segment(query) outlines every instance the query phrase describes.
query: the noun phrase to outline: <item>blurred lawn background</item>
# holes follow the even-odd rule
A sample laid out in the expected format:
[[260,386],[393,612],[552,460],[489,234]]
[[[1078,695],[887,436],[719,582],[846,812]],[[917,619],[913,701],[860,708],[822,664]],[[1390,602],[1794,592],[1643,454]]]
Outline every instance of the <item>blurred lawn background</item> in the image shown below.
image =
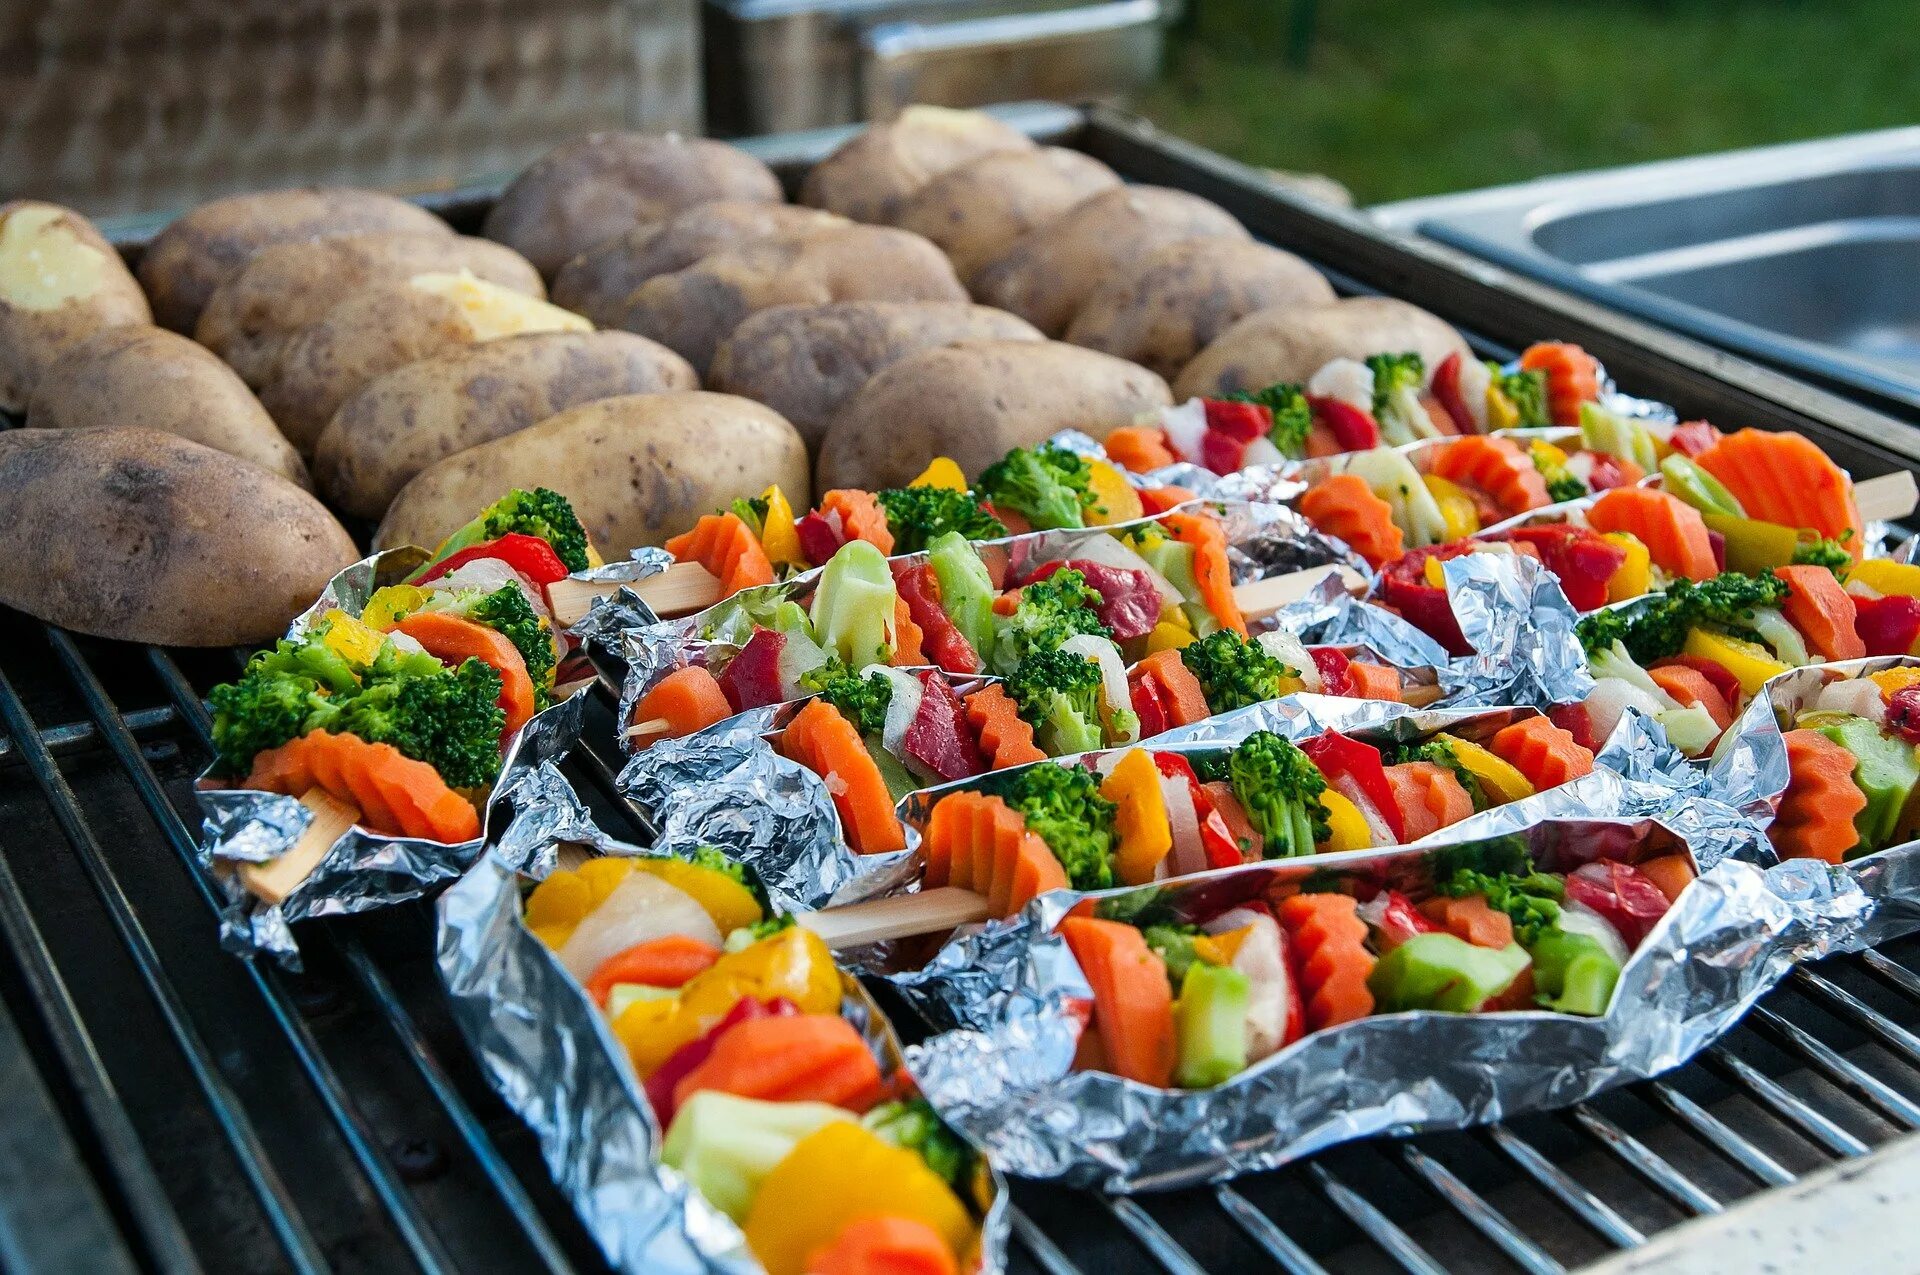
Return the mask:
[[1920,122],[1920,0],[1320,0],[1305,69],[1289,64],[1289,26],[1298,0],[1187,0],[1191,12],[1173,41],[1163,81],[1138,104],[1143,113],[1178,134],[1258,166],[1324,173],[1346,184],[1361,204],[1518,181],[1541,175]]

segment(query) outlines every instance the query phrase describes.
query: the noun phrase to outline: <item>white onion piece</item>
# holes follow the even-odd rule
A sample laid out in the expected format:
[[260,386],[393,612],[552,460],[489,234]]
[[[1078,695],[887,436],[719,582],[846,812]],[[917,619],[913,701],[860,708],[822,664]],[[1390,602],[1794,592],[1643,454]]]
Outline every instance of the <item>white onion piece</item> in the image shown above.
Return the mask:
[[1194,397],[1179,405],[1160,409],[1159,426],[1167,436],[1171,449],[1179,459],[1198,464],[1203,454],[1203,440],[1208,428],[1203,400]]
[[1492,383],[1492,373],[1481,360],[1465,356],[1461,361],[1458,379],[1460,397],[1473,421],[1473,429],[1477,432],[1487,432],[1489,423],[1487,399]]
[[1815,710],[1831,710],[1866,718],[1880,724],[1886,720],[1886,707],[1878,685],[1864,678],[1830,682],[1822,688],[1814,704]]
[[1164,860],[1168,876],[1182,876],[1207,870],[1207,860],[1201,837],[1198,817],[1187,782],[1183,776],[1163,776],[1161,782],[1171,833],[1171,848]]
[[1323,684],[1316,662],[1297,636],[1284,630],[1274,630],[1259,634],[1255,640],[1262,650],[1294,670],[1309,692],[1318,693],[1322,690]]
[[634,870],[582,920],[557,954],[561,963],[576,980],[585,984],[605,961],[635,945],[668,936],[683,935],[719,947],[724,940],[710,916],[692,896],[649,872]]
[[1112,535],[1092,536],[1072,548],[1072,560],[1083,560],[1105,566],[1126,570],[1146,571],[1163,601],[1178,605],[1184,600],[1178,589],[1161,573],[1156,570],[1140,555]]
[[392,642],[397,651],[412,654],[427,654],[425,648],[418,640],[407,634],[396,629],[386,632],[384,636],[386,640]]
[[1242,466],[1272,465],[1284,463],[1288,458],[1265,435],[1248,442],[1242,458]]
[[[1099,667],[1102,679],[1102,694],[1105,710],[1103,725],[1110,727],[1112,719],[1119,712],[1131,712],[1131,697],[1127,680],[1125,663],[1116,644],[1110,639],[1091,634],[1078,634],[1062,643],[1060,649],[1063,653],[1091,660]],[[1110,738],[1109,743],[1120,744],[1135,742],[1134,738]]]
[[870,666],[861,673],[863,677],[873,672],[881,672],[892,684],[892,690],[884,720],[882,734],[882,747],[895,758],[905,758],[904,738],[919,709],[924,693],[924,685],[917,676],[904,670],[877,666]]
[[1668,708],[1638,687],[1617,677],[1602,677],[1596,681],[1594,688],[1583,702],[1594,739],[1604,741],[1609,738],[1628,708],[1636,710],[1651,718]]
[[455,593],[471,589],[478,589],[491,593],[509,584],[518,588],[527,599],[537,615],[548,616],[548,610],[538,590],[505,562],[497,558],[483,557],[465,563],[445,576],[426,582],[422,587],[431,592]]
[[1251,930],[1236,951],[1230,967],[1248,977],[1250,993],[1246,1018],[1248,1037],[1248,1060],[1250,1064],[1278,1051],[1286,1029],[1287,975],[1279,927],[1270,915],[1250,909],[1236,908],[1222,914],[1202,927],[1208,934],[1220,934],[1251,926]]
[[801,698],[806,692],[799,679],[807,673],[825,664],[827,660],[826,652],[804,633],[794,629],[786,632],[776,663],[780,692],[785,699]]
[[1370,842],[1373,847],[1386,847],[1398,844],[1398,840],[1381,812],[1353,778],[1343,775],[1339,779],[1330,782],[1330,786],[1352,803],[1368,825]]
[[1794,667],[1800,667],[1812,662],[1800,633],[1779,610],[1768,607],[1752,608],[1749,624],[1772,650],[1780,661]]
[[1620,933],[1598,912],[1582,904],[1570,900],[1560,903],[1559,928],[1571,934],[1581,934],[1592,938],[1601,945],[1615,962],[1624,965],[1629,958],[1630,950]]
[[1374,378],[1373,371],[1362,362],[1338,357],[1320,368],[1309,380],[1305,392],[1312,397],[1333,398],[1370,414],[1373,408]]

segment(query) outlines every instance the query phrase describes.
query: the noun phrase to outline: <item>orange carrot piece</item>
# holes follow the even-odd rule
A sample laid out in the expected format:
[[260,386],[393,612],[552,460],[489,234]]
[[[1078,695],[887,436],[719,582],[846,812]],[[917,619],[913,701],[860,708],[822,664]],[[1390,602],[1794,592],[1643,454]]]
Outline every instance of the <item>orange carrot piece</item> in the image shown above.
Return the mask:
[[1591,772],[1594,764],[1594,754],[1576,741],[1571,734],[1544,717],[1534,717],[1506,727],[1495,735],[1489,745],[1490,750],[1521,772],[1538,792],[1552,788]]
[[1405,702],[1399,671],[1389,666],[1356,660],[1349,662],[1348,671],[1351,682],[1349,697],[1394,702]]
[[1023,826],[1023,830],[1004,904],[1003,916],[1012,916],[1023,910],[1032,900],[1049,891],[1069,888],[1070,882],[1064,868],[1042,838]]
[[1019,716],[1017,706],[999,683],[990,683],[963,699],[968,721],[976,733],[980,748],[994,771],[1045,759],[1046,754],[1035,745],[1032,726]]
[[1336,474],[1312,485],[1299,501],[1298,510],[1317,530],[1344,542],[1376,569],[1400,557],[1404,551],[1404,532],[1393,522],[1391,505],[1373,493],[1365,480],[1354,474]]
[[1195,493],[1188,489],[1173,484],[1157,488],[1141,489],[1137,493],[1142,503],[1143,513],[1148,516],[1157,516],[1195,499]]
[[1723,732],[1733,721],[1733,709],[1721,691],[1704,674],[1693,668],[1676,664],[1655,667],[1648,670],[1649,676],[1659,688],[1684,707],[1700,705]]
[[733,710],[714,676],[702,666],[690,665],[668,675],[653,686],[638,701],[634,710],[634,721],[663,720],[668,723],[667,737],[678,738],[704,729],[732,715]]
[[883,1085],[878,1063],[857,1030],[837,1014],[806,1014],[752,1019],[739,1023],[721,1035],[707,1059],[680,1080],[673,1091],[676,1108],[696,1092],[713,1090],[765,1101],[788,1102],[814,1101],[861,1110],[871,1105]]
[[1544,371],[1547,376],[1548,405],[1554,424],[1571,426],[1580,424],[1580,404],[1598,400],[1600,393],[1598,363],[1578,345],[1564,342],[1544,342],[1535,344],[1522,353],[1521,368],[1527,371]]
[[1483,895],[1474,894],[1461,897],[1435,897],[1420,905],[1421,912],[1437,926],[1472,945],[1486,948],[1503,949],[1514,941],[1512,921],[1506,913],[1495,910]]
[[898,668],[930,663],[923,649],[924,630],[912,619],[908,603],[896,594],[895,611],[895,637],[892,664]]
[[1069,886],[1064,869],[1042,839],[1025,827],[1024,819],[1001,799],[963,789],[935,804],[922,843],[926,862],[922,880],[929,889],[948,885],[985,894],[994,917],[1012,916],[1040,893]]
[[[259,756],[245,786],[298,797],[317,787],[361,811],[360,825],[373,831],[425,838],[455,844],[471,840],[480,834],[479,818],[472,804],[448,787],[432,765],[406,757],[391,745],[371,743],[354,736],[317,731]],[[362,803],[361,792],[376,792],[380,804]]]
[[498,701],[506,716],[502,738],[510,736],[534,714],[535,690],[520,652],[504,634],[481,624],[447,612],[417,611],[402,618],[396,628],[417,641],[430,654],[454,667],[468,658],[477,658],[499,672],[503,684]]
[[1062,921],[1058,929],[1087,978],[1094,997],[1093,1026],[1100,1035],[1111,1073],[1149,1085],[1169,1087],[1177,1060],[1171,988],[1164,961],[1148,947],[1141,932],[1128,924],[1085,917],[1070,917]]
[[1468,817],[1474,812],[1471,799],[1452,771],[1434,762],[1404,762],[1383,769],[1402,816],[1405,840],[1410,842]]
[[723,596],[729,596],[745,588],[774,583],[775,575],[772,565],[759,539],[738,515],[728,512],[702,516],[692,530],[667,540],[664,547],[680,562],[696,562],[719,579]]
[[1170,726],[1181,726],[1205,719],[1212,714],[1197,677],[1187,669],[1177,650],[1170,649],[1153,653],[1137,663],[1132,671],[1135,678],[1152,678],[1164,693],[1169,708]]
[[1860,658],[1866,654],[1865,645],[1857,630],[1857,607],[1852,597],[1840,585],[1832,571],[1825,567],[1810,565],[1790,565],[1775,568],[1774,574],[1788,585],[1790,593],[1782,607],[1783,613],[1823,658],[1832,661]]
[[893,810],[893,800],[879,770],[855,726],[823,699],[810,701],[789,724],[786,734],[792,735],[795,726],[800,726],[805,754],[793,757],[823,778],[841,819],[848,843],[859,854],[885,853],[905,848],[905,833]]
[[714,964],[722,954],[718,948],[688,935],[670,935],[636,944],[607,959],[593,973],[584,987],[596,1003],[604,1007],[612,987],[619,983],[634,983],[653,987],[678,988]]
[[1587,522],[1601,533],[1625,532],[1634,535],[1646,545],[1653,562],[1668,571],[1695,580],[1707,580],[1719,573],[1707,527],[1699,512],[1670,494],[1650,488],[1627,486],[1606,490],[1587,511]]
[[1856,760],[1850,751],[1814,729],[1796,729],[1783,735],[1790,772],[1789,782],[1767,833],[1781,859],[1808,857],[1839,865],[1860,840],[1854,819],[1868,802],[1852,778]]
[[1682,891],[1698,877],[1689,858],[1684,852],[1675,852],[1642,861],[1635,866],[1663,893],[1670,903],[1676,902]]
[[1729,489],[1750,517],[1797,528],[1811,529],[1821,536],[1841,540],[1856,561],[1864,549],[1865,529],[1849,477],[1813,443],[1797,433],[1764,431],[1748,428],[1724,437],[1694,459]]
[[1510,517],[1551,503],[1544,477],[1528,455],[1508,438],[1469,434],[1431,452],[1430,473],[1467,488],[1482,491],[1499,506],[1503,517]]
[[1101,442],[1108,459],[1118,466],[1135,473],[1145,473],[1151,470],[1175,463],[1176,457],[1168,446],[1164,432],[1156,428],[1143,426],[1132,426],[1115,429]]
[[865,540],[874,545],[883,554],[892,554],[895,544],[884,510],[873,493],[858,489],[836,489],[828,492],[821,498],[820,507],[824,512],[839,514],[844,538]]
[[1162,517],[1161,523],[1175,539],[1194,547],[1193,571],[1204,604],[1221,626],[1245,637],[1248,631],[1234,594],[1225,532],[1219,520],[1210,514],[1175,512]]
[[1278,908],[1278,919],[1297,953],[1307,1024],[1314,1030],[1366,1017],[1373,1012],[1374,999],[1366,983],[1376,959],[1366,947],[1367,925],[1357,916],[1357,902],[1349,895],[1328,893],[1302,893],[1282,900]]
[[806,1260],[807,1275],[957,1275],[956,1258],[939,1232],[922,1220],[885,1214],[864,1216],[849,1221],[833,1241],[814,1251]]

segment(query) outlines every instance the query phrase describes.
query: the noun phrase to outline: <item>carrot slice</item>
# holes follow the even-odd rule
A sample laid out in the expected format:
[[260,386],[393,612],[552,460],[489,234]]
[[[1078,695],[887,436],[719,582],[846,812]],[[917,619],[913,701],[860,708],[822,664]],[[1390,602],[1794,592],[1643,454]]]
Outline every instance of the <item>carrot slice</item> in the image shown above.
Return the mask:
[[1363,661],[1350,661],[1347,668],[1351,684],[1348,697],[1394,702],[1405,702],[1399,672],[1392,667]]
[[893,1215],[872,1215],[851,1220],[831,1243],[814,1251],[805,1261],[808,1275],[957,1275],[956,1259],[941,1234],[923,1220]]
[[1063,920],[1058,928],[1093,990],[1093,1028],[1099,1033],[1111,1073],[1149,1085],[1168,1087],[1177,1061],[1171,988],[1164,961],[1148,947],[1140,931],[1124,923],[1074,916]]
[[1699,512],[1670,494],[1649,488],[1628,486],[1608,489],[1586,510],[1589,526],[1602,533],[1628,532],[1647,546],[1653,562],[1668,571],[1695,580],[1707,580],[1719,573],[1707,527]]
[[1168,446],[1164,432],[1154,427],[1132,426],[1115,429],[1103,440],[1102,445],[1109,460],[1125,469],[1135,473],[1142,473],[1175,463],[1177,458]]
[[991,683],[963,698],[968,721],[976,733],[981,750],[988,758],[992,771],[1046,759],[1046,754],[1035,745],[1032,726],[1019,716],[1017,706],[999,683]]
[[1491,751],[1521,772],[1538,792],[1551,788],[1590,772],[1594,764],[1594,754],[1575,740],[1571,733],[1555,725],[1547,717],[1534,717],[1504,728],[1494,736],[1489,745]]
[[912,618],[908,603],[896,593],[895,610],[895,622],[896,628],[892,663],[897,667],[905,667],[929,663],[923,648],[924,631]]
[[1197,498],[1191,490],[1175,485],[1168,485],[1157,488],[1142,489],[1138,492],[1145,516],[1157,516]]
[[1857,607],[1852,597],[1841,586],[1831,569],[1812,565],[1790,565],[1775,568],[1774,574],[1789,586],[1790,593],[1782,607],[1784,615],[1825,659],[1832,661],[1860,658],[1866,654],[1865,645],[1857,630]]
[[[370,743],[355,736],[316,731],[257,757],[246,786],[298,797],[316,787],[362,811],[361,825],[375,831],[425,838],[454,844],[471,840],[480,834],[479,818],[472,804],[449,788],[430,764],[406,757],[391,745]],[[377,793],[378,804],[360,800],[363,792]]]
[[1375,495],[1365,480],[1354,474],[1336,474],[1312,485],[1300,499],[1298,509],[1318,531],[1341,540],[1377,569],[1404,553],[1404,533],[1392,520],[1392,508],[1386,501]]
[[1527,371],[1544,371],[1547,377],[1548,407],[1555,424],[1571,426],[1580,424],[1580,404],[1598,400],[1600,393],[1598,363],[1578,345],[1562,342],[1544,342],[1535,344],[1522,353],[1521,368]]
[[1402,817],[1405,840],[1410,842],[1468,817],[1474,812],[1471,799],[1453,772],[1435,763],[1422,761],[1396,764],[1384,768],[1384,773]]
[[597,1004],[604,1006],[611,988],[617,983],[632,983],[665,988],[678,988],[714,964],[723,953],[708,943],[686,935],[669,935],[636,944],[607,959],[593,973],[584,987]]
[[1635,865],[1667,898],[1670,904],[1678,900],[1681,892],[1698,877],[1689,858],[1685,853],[1676,852],[1645,860]]
[[1837,865],[1861,841],[1853,819],[1867,804],[1867,799],[1852,779],[1856,761],[1851,752],[1814,729],[1796,729],[1783,735],[1791,777],[1767,833],[1780,858],[1812,857]]
[[1856,561],[1864,548],[1865,530],[1849,477],[1813,443],[1797,433],[1764,431],[1748,428],[1724,437],[1696,457],[1696,462],[1721,481],[1737,499],[1749,517],[1816,532],[1819,536],[1841,540]]
[[1171,513],[1162,518],[1162,524],[1175,539],[1194,547],[1193,570],[1203,603],[1221,626],[1245,637],[1248,631],[1234,594],[1230,566],[1228,562],[1226,534],[1219,520],[1206,513]]
[[803,1014],[749,1019],[722,1033],[708,1057],[674,1086],[675,1109],[697,1091],[714,1090],[765,1101],[788,1102],[816,1101],[861,1110],[871,1105],[880,1092],[882,1079],[877,1062],[857,1030],[838,1014]]
[[1367,924],[1357,916],[1357,901],[1350,896],[1330,892],[1293,895],[1279,903],[1278,918],[1298,956],[1305,1015],[1310,1028],[1315,1030],[1366,1017],[1373,1012],[1374,998],[1366,983],[1376,959],[1366,947]]
[[1684,707],[1698,705],[1706,711],[1723,732],[1733,721],[1733,709],[1722,692],[1701,671],[1683,665],[1673,664],[1651,667],[1647,673],[1656,685]]
[[677,562],[696,562],[719,579],[723,596],[729,596],[745,588],[773,583],[776,577],[770,560],[758,537],[738,515],[727,512],[702,516],[691,531],[668,539],[664,546]]
[[1170,649],[1153,653],[1135,664],[1132,674],[1136,679],[1152,679],[1158,686],[1168,707],[1170,726],[1180,726],[1202,720],[1211,715],[1203,690],[1196,676],[1187,669],[1177,650]]
[[824,700],[815,699],[803,708],[788,726],[783,746],[794,736],[794,727],[799,726],[803,753],[797,756],[790,750],[788,755],[821,776],[839,813],[850,846],[859,854],[883,853],[905,848],[904,832],[893,810],[893,801],[876,763],[868,752],[856,727]]
[[1012,916],[1043,892],[1069,886],[1065,871],[1042,839],[1027,829],[1021,815],[998,798],[971,791],[954,792],[935,805],[922,841],[925,864],[923,880],[926,887],[953,886],[987,895],[993,916]]
[[1527,455],[1509,439],[1484,435],[1467,435],[1431,452],[1430,472],[1438,477],[1484,493],[1498,505],[1505,516],[1511,516],[1551,504],[1544,477]]
[[535,690],[520,652],[505,635],[476,622],[447,612],[417,611],[402,618],[396,628],[417,641],[430,654],[455,667],[468,658],[476,658],[494,668],[500,675],[502,687],[498,701],[506,716],[502,738],[510,736],[534,714]]
[[858,489],[834,489],[822,496],[820,507],[824,512],[839,515],[844,538],[865,540],[874,545],[883,554],[892,554],[895,544],[884,510],[873,493]]
[[1436,925],[1466,942],[1483,948],[1504,949],[1514,941],[1512,922],[1507,913],[1493,909],[1484,895],[1474,894],[1461,897],[1435,897],[1420,905],[1421,912]]
[[733,711],[718,682],[708,670],[699,665],[690,665],[668,675],[653,686],[638,701],[634,710],[634,721],[662,720],[668,723],[667,737],[678,738],[704,729],[732,715]]

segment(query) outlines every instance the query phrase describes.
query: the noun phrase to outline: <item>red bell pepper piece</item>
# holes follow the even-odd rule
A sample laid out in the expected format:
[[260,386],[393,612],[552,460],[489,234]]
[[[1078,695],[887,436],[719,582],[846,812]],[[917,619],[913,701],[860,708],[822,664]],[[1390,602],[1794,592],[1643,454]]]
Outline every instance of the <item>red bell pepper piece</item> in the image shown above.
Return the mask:
[[1579,745],[1591,752],[1598,752],[1602,742],[1595,739],[1592,727],[1591,715],[1584,704],[1559,704],[1549,709],[1548,716],[1552,724],[1568,732]]
[[1026,583],[1044,580],[1063,568],[1081,571],[1088,586],[1100,594],[1101,600],[1095,610],[1101,622],[1112,630],[1113,638],[1123,641],[1150,633],[1158,621],[1162,607],[1162,599],[1151,574],[1144,569],[1119,567],[1083,559],[1047,562],[1033,572]]
[[[1282,956],[1282,966],[1286,974],[1286,1011],[1280,1046],[1284,1048],[1301,1038],[1305,1033],[1304,1001],[1301,990],[1302,975],[1299,956],[1285,927],[1277,925]],[[1272,910],[1263,908],[1270,916]]]
[[1471,649],[1460,629],[1445,590],[1427,583],[1424,566],[1429,558],[1447,559],[1471,550],[1470,543],[1458,543],[1412,550],[1385,567],[1380,576],[1380,599],[1408,621],[1432,637],[1453,656],[1471,654]]
[[1920,683],[1900,687],[1890,698],[1887,707],[1886,728],[1910,743],[1920,744]]
[[1151,738],[1171,728],[1171,715],[1166,705],[1163,688],[1155,677],[1137,677],[1130,680],[1129,690],[1133,710],[1141,723],[1141,739]]
[[1361,914],[1373,928],[1377,947],[1383,954],[1418,934],[1435,932],[1440,928],[1422,914],[1409,897],[1397,891],[1386,890],[1361,908]]
[[1727,569],[1726,560],[1725,536],[1722,532],[1709,528],[1707,533],[1717,572],[1723,572]]
[[1477,432],[1476,420],[1467,403],[1460,384],[1463,356],[1456,350],[1439,364],[1433,375],[1430,391],[1463,435]]
[[721,690],[736,712],[779,703],[785,698],[782,692],[779,661],[787,636],[779,630],[755,629],[747,642],[726,666],[718,679]]
[[907,606],[910,618],[922,631],[922,650],[940,669],[963,676],[978,673],[982,666],[978,655],[957,628],[940,604],[937,578],[930,564],[911,564],[896,562],[891,565],[898,594]]
[[813,509],[796,521],[795,530],[802,553],[813,566],[823,566],[845,542],[845,536],[836,516]]
[[1367,450],[1381,445],[1381,435],[1378,423],[1370,413],[1335,398],[1310,396],[1308,400],[1315,422],[1325,425],[1342,451]]
[[1690,458],[1696,457],[1716,444],[1722,437],[1721,432],[1709,422],[1701,420],[1682,423],[1674,428],[1667,441],[1672,449]]
[[988,767],[966,717],[964,706],[944,677],[932,671],[920,673],[924,692],[917,712],[905,731],[901,747],[909,757],[925,766],[943,781],[950,782],[984,773]]
[[1273,427],[1272,409],[1263,404],[1231,400],[1203,399],[1203,409],[1208,429],[1245,444],[1268,435]]
[[1605,605],[1608,600],[1608,582],[1626,559],[1626,550],[1590,529],[1566,524],[1549,524],[1518,528],[1484,537],[1488,540],[1532,546],[1544,566],[1558,578],[1570,602],[1580,611],[1589,611]]
[[741,1023],[763,1018],[797,1016],[802,1012],[793,1001],[783,998],[764,1001],[744,996],[704,1035],[682,1046],[667,1058],[644,1083],[644,1091],[659,1120],[662,1129],[669,1127],[675,1113],[674,1092],[680,1081],[706,1061],[723,1035]]
[[1216,474],[1229,475],[1237,472],[1244,467],[1247,444],[1218,431],[1210,429],[1203,433],[1200,440],[1200,465]]
[[1160,773],[1166,776],[1185,778],[1198,820],[1202,845],[1210,868],[1236,866],[1246,861],[1226,822],[1205,792],[1190,764],[1182,754],[1156,753],[1152,756]]
[[1397,841],[1405,840],[1404,822],[1385,773],[1381,755],[1378,748],[1335,731],[1328,731],[1300,745],[1331,785],[1352,800],[1356,793],[1375,809]]
[[1729,706],[1738,706],[1742,697],[1742,689],[1736,676],[1723,665],[1716,661],[1704,657],[1682,654],[1664,658],[1654,662],[1650,667],[1681,666],[1697,671],[1707,678],[1726,700]]
[[1591,491],[1597,492],[1629,485],[1638,480],[1612,454],[1595,452],[1590,454],[1591,463],[1586,483]]
[[550,544],[540,537],[524,533],[508,533],[497,538],[461,549],[427,569],[414,583],[422,584],[440,578],[475,560],[493,558],[503,562],[531,583],[542,588],[555,581],[566,578],[568,570]]
[[1308,647],[1308,655],[1313,659],[1320,676],[1322,687],[1321,693],[1334,696],[1345,696],[1351,694],[1353,686],[1350,670],[1351,659],[1337,647]]
[[1920,639],[1920,598],[1896,595],[1873,598],[1855,595],[1856,628],[1864,643],[1868,656],[1908,654]]
[[1618,930],[1630,949],[1635,948],[1671,906],[1669,900],[1647,876],[1631,865],[1612,860],[1601,860],[1584,865],[1566,878],[1566,898],[1596,911]]

